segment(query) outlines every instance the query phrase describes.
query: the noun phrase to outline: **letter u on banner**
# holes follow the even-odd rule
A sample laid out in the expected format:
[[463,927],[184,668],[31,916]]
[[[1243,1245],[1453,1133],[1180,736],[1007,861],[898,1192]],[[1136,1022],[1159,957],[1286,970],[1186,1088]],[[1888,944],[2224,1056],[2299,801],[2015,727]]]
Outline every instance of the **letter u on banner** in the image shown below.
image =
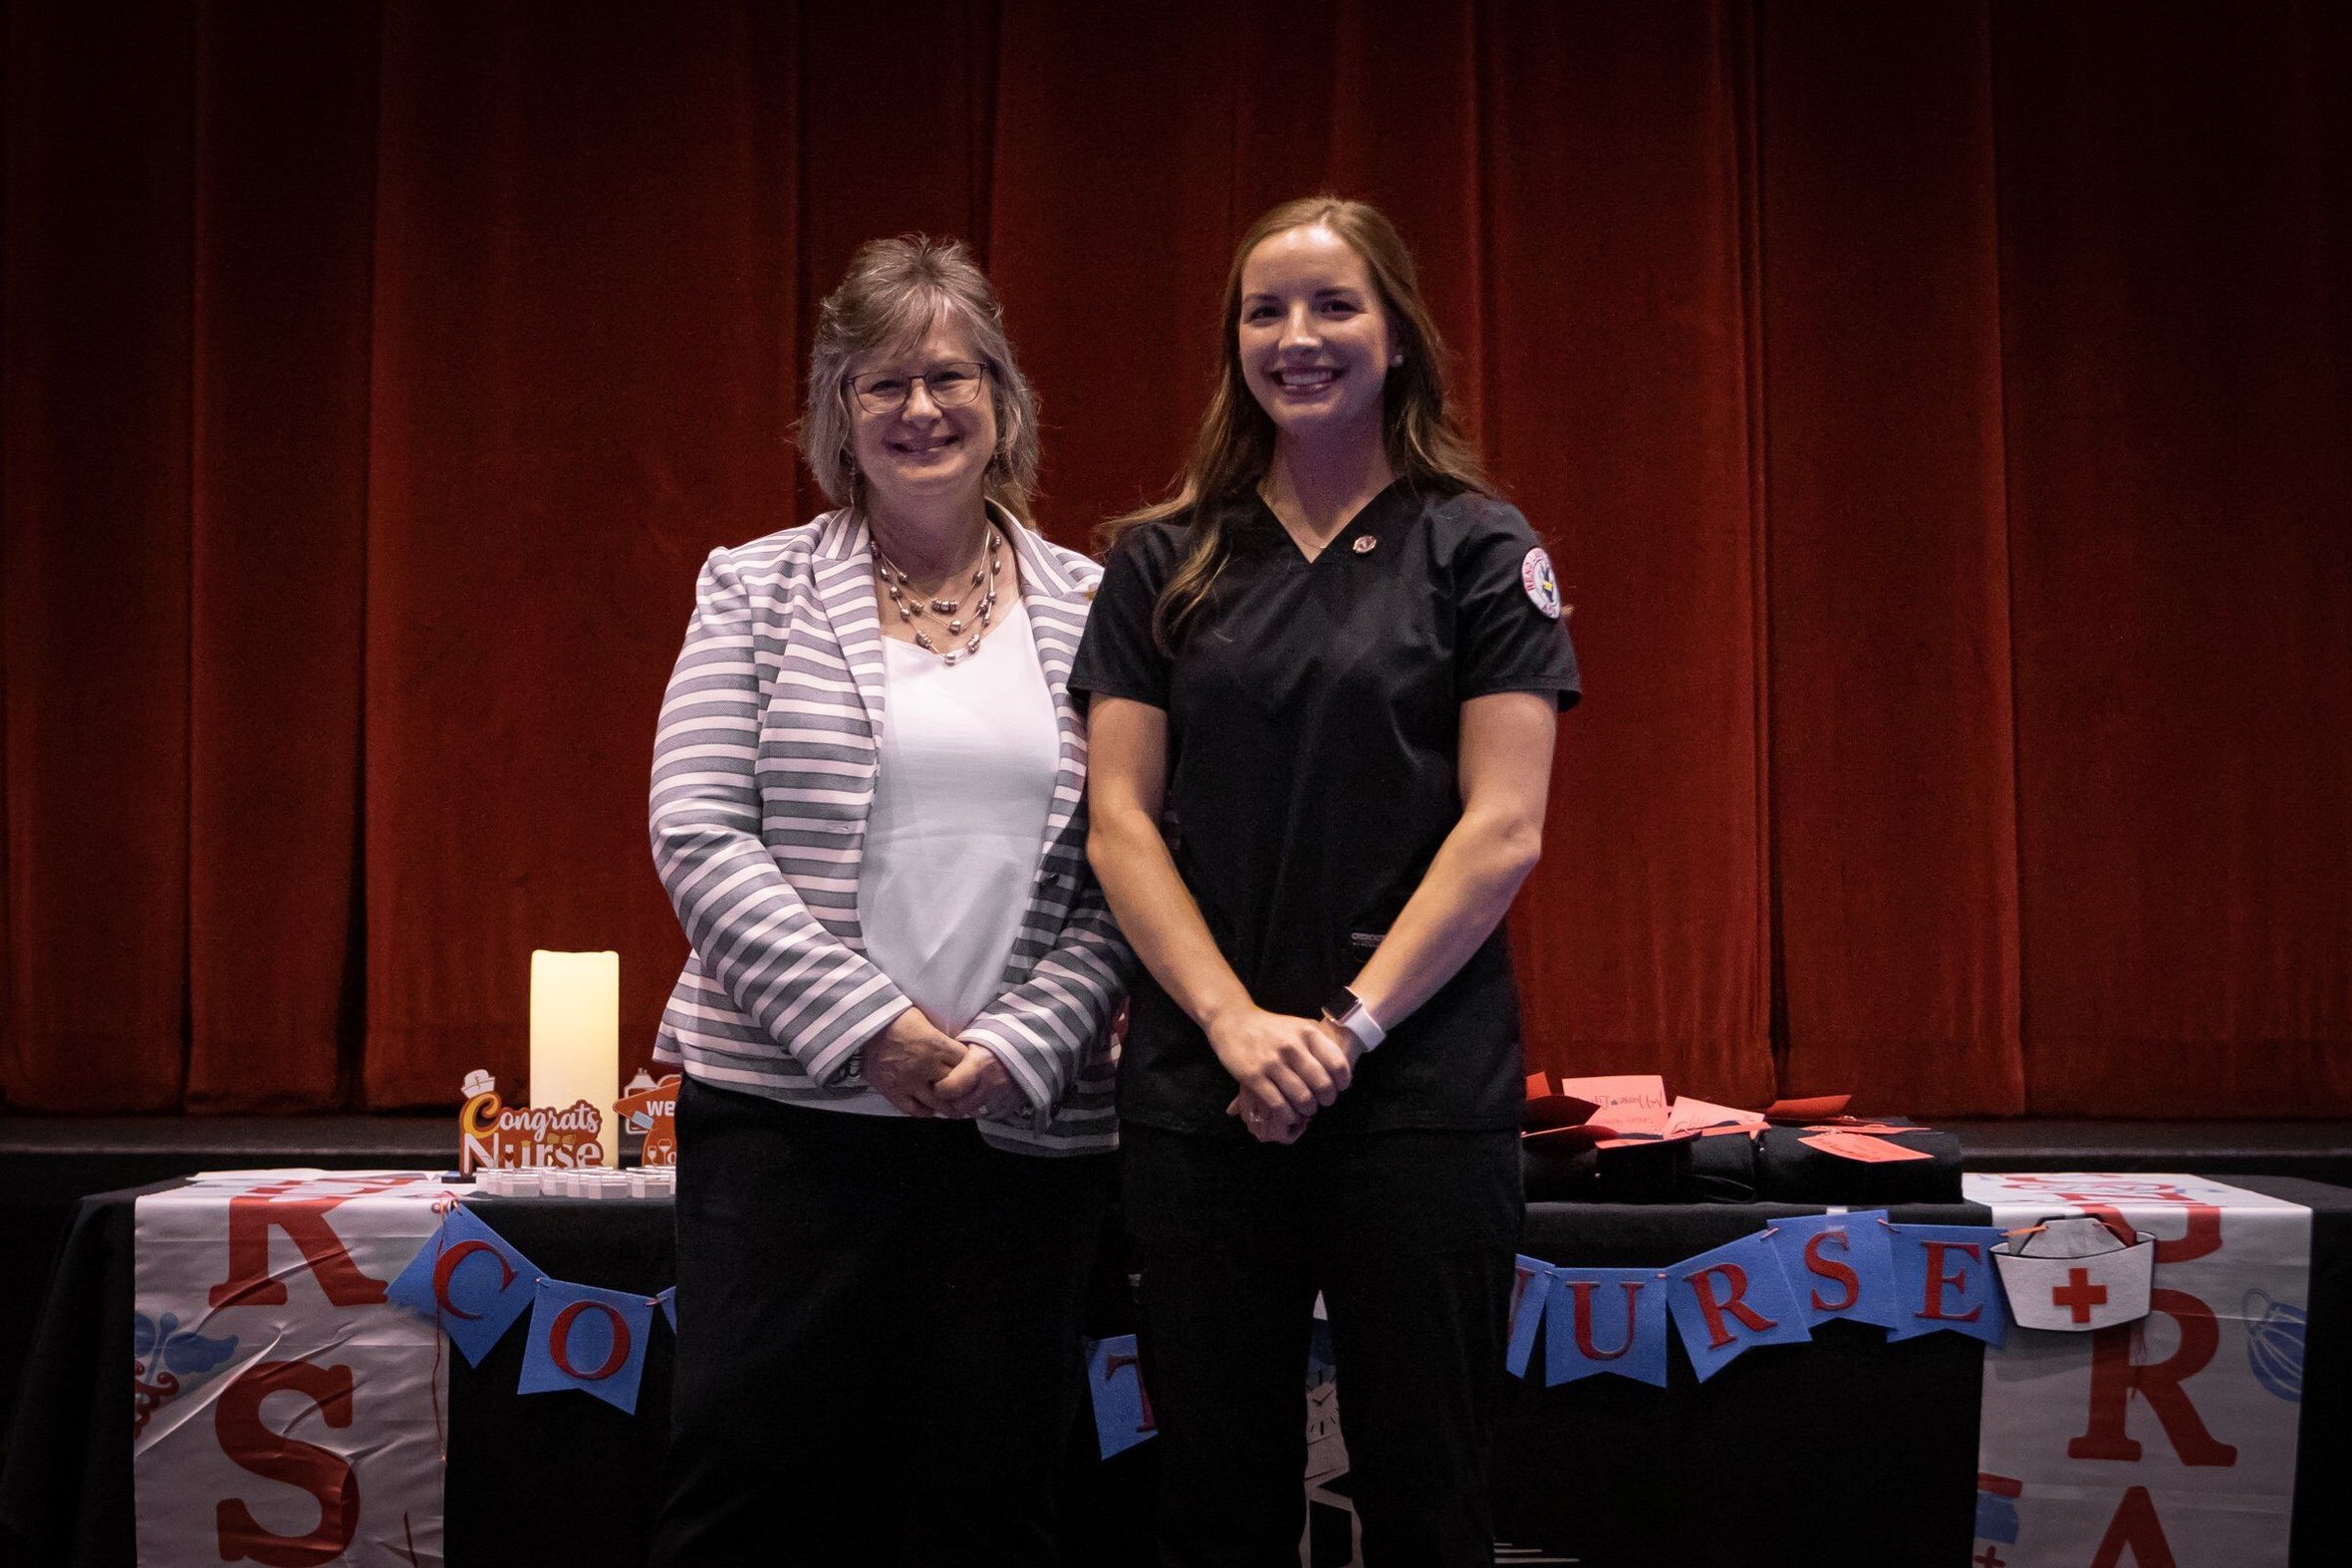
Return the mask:
[[528,1394],[578,1388],[628,1413],[635,1413],[654,1301],[646,1295],[600,1289],[543,1278],[538,1282],[517,1393]]
[[1547,1387],[1605,1372],[1662,1387],[1668,1382],[1668,1344],[1667,1271],[1655,1269],[1560,1269],[1553,1270],[1544,1326]]
[[1700,1381],[1756,1345],[1805,1342],[1811,1334],[1767,1229],[1689,1258],[1667,1270],[1671,1277],[1669,1304],[1692,1364]]

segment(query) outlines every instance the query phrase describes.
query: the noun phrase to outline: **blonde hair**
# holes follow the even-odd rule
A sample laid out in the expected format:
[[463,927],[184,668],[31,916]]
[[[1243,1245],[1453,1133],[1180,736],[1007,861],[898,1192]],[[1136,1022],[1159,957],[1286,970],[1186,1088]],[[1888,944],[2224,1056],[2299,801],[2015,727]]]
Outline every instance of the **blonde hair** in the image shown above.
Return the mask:
[[1153,635],[1164,651],[1173,648],[1187,618],[1201,605],[1228,558],[1220,501],[1241,495],[1262,480],[1272,460],[1277,429],[1249,389],[1241,367],[1238,332],[1243,268],[1253,249],[1277,233],[1323,226],[1348,243],[1367,264],[1404,362],[1388,372],[1383,389],[1383,438],[1389,465],[1415,488],[1439,493],[1492,493],[1474,444],[1446,402],[1443,342],[1420,292],[1412,255],[1392,221],[1368,203],[1326,194],[1289,201],[1265,213],[1244,234],[1235,251],[1224,291],[1220,374],[1187,460],[1170,497],[1104,524],[1098,535],[1106,547],[1139,526],[1190,512],[1188,551],[1154,606]]
[[963,328],[988,371],[986,379],[998,429],[988,472],[987,495],[1017,515],[1026,515],[1040,460],[1037,398],[1014,359],[995,292],[965,246],[956,240],[907,235],[867,242],[854,254],[844,279],[820,306],[811,353],[804,410],[797,431],[801,451],[824,494],[838,507],[859,504],[864,490],[852,447],[851,368],[862,356],[910,347],[942,322]]

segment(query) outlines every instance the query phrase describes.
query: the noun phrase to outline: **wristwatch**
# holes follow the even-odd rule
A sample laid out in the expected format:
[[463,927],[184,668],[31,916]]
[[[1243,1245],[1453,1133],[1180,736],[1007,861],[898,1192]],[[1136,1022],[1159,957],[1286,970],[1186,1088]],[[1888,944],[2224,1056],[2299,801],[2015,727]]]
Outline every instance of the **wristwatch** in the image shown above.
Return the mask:
[[1321,1011],[1324,1019],[1355,1037],[1362,1053],[1368,1054],[1382,1042],[1387,1032],[1364,1000],[1348,987],[1342,985],[1323,1003]]

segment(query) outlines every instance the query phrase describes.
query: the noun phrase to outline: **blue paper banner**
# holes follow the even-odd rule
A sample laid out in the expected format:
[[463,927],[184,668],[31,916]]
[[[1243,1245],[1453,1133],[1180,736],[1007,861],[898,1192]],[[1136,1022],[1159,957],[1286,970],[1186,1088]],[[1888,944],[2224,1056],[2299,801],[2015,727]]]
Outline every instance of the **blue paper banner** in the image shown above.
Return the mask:
[[1774,1219],[1772,1241],[1808,1326],[1839,1318],[1891,1328],[1897,1323],[1894,1265],[1883,1210]]
[[1310,1390],[1336,1379],[1336,1351],[1328,1322],[1321,1319],[1313,1321],[1309,1344],[1306,1378],[1306,1387]]
[[1607,1372],[1664,1388],[1668,1382],[1668,1275],[1657,1269],[1560,1268],[1553,1270],[1544,1325],[1547,1387]]
[[1155,1436],[1156,1425],[1144,1386],[1136,1338],[1132,1333],[1088,1343],[1088,1372],[1101,1456],[1106,1459]]
[[1998,1347],[2005,1339],[2009,1318],[1990,1250],[2003,1234],[1998,1227],[1891,1224],[1886,1227],[1894,1257],[1897,1298],[1897,1322],[1890,1327],[1889,1340],[1900,1340],[1940,1331],[1960,1332]]
[[1768,1229],[1696,1255],[1672,1266],[1669,1303],[1682,1339],[1699,1381],[1757,1345],[1803,1342],[1810,1338],[1809,1326],[1785,1275]]
[[675,1286],[660,1291],[654,1299],[669,1327],[674,1336],[677,1327],[675,1308]]
[[537,1287],[517,1392],[524,1395],[577,1388],[609,1403],[626,1413],[635,1413],[654,1302],[646,1295],[601,1289],[542,1278]]
[[1506,1352],[1506,1369],[1511,1376],[1526,1376],[1537,1331],[1543,1320],[1545,1302],[1552,1285],[1553,1273],[1549,1265],[1539,1260],[1520,1255],[1517,1259]]
[[531,1303],[540,1275],[536,1267],[461,1203],[444,1215],[441,1225],[387,1288],[387,1299],[435,1323],[471,1365],[476,1365]]

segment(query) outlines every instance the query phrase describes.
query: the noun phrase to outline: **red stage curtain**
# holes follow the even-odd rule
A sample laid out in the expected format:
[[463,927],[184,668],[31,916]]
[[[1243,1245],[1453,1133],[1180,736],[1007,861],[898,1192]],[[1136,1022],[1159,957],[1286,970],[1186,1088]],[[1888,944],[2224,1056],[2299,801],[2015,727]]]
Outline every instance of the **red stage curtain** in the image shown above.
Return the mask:
[[1166,484],[1208,383],[1230,241],[1263,206],[1327,185],[1380,201],[1409,232],[1496,476],[1553,544],[1592,694],[1564,728],[1547,858],[1514,916],[1533,1064],[1571,1072],[1654,1070],[1716,1100],[1853,1087],[1872,1107],[1926,1113],[2346,1115],[2352,1093],[2352,330],[2346,299],[2352,26],[2333,8],[1703,3],[1588,8],[1450,0],[1151,8],[1116,21],[1077,0],[979,0],[885,18],[853,7],[199,4],[120,11],[20,0],[6,7],[0,248],[0,1095],[19,1110],[289,1110],[445,1104],[474,1065],[520,1082],[530,948],[620,948],[626,1053],[643,1054],[682,946],[646,853],[642,798],[653,717],[703,552],[806,517],[816,500],[789,444],[810,319],[859,240],[912,228],[967,236],[988,261],[1047,414],[1045,525],[1067,543]]

